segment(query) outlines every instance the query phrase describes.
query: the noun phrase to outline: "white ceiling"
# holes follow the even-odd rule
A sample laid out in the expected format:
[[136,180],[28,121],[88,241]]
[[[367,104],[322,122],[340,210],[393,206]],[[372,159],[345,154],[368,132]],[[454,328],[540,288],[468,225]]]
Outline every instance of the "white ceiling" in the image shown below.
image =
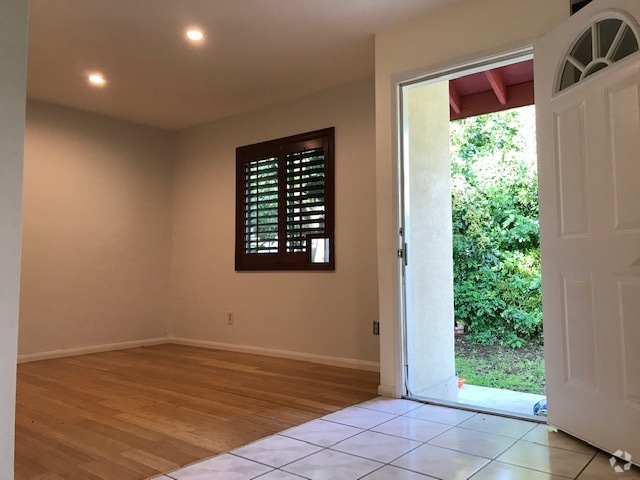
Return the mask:
[[[30,0],[30,18],[28,80],[28,97],[167,129],[178,129],[232,115],[374,75],[374,33],[411,18],[460,0]],[[200,26],[206,33],[206,42],[197,48],[184,40],[184,29],[190,25]],[[99,70],[105,74],[108,84],[100,90],[86,84],[86,71]]]

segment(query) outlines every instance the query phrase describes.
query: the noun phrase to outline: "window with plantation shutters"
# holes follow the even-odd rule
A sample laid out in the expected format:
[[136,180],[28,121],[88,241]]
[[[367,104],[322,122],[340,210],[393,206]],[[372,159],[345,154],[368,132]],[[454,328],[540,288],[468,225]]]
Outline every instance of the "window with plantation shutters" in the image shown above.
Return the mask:
[[237,162],[236,246],[236,270],[335,270],[334,221],[334,129],[331,128],[238,148],[236,152]]

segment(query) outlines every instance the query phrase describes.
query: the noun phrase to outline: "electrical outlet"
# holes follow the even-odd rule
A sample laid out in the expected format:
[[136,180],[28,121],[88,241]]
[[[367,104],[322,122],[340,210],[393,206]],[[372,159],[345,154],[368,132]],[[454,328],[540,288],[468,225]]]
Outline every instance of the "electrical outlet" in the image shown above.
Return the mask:
[[379,321],[373,321],[373,335],[379,335],[380,333],[380,326]]
[[232,312],[228,312],[227,315],[227,324],[229,325],[233,325],[234,323],[234,313]]

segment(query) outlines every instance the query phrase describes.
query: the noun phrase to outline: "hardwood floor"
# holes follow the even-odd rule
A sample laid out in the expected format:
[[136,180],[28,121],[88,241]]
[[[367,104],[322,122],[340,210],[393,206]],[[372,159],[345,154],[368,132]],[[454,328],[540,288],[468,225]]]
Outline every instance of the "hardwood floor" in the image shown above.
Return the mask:
[[171,344],[28,363],[18,366],[16,434],[16,480],[93,480],[97,479],[138,480],[159,474],[236,447],[375,396],[380,377],[376,373],[261,356],[175,345]]

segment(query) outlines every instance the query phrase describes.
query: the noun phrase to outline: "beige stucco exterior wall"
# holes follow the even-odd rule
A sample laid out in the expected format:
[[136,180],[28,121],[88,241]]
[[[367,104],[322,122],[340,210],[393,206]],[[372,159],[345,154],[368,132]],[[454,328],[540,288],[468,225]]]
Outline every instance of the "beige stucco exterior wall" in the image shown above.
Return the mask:
[[397,26],[376,36],[376,157],[379,312],[381,324],[381,380],[380,393],[398,396],[402,394],[402,374],[399,272],[397,255],[398,243],[398,180],[396,83],[420,75],[532,44],[533,40],[568,18],[569,2],[558,0],[466,0],[445,10]]
[[3,0],[0,5],[0,79],[0,378],[0,479],[13,479],[15,402],[16,384],[16,358],[18,327],[21,227],[24,128],[26,85],[27,21],[27,0]]
[[452,226],[451,203],[443,200],[451,198],[451,186],[449,85],[447,81],[405,88],[405,136],[406,156],[404,164],[405,225],[408,248],[408,263],[406,271],[407,297],[407,327],[411,334],[407,337],[408,383],[412,395],[457,402],[457,383],[455,375],[453,326],[454,320],[453,281]]
[[172,133],[71,109],[30,101],[28,105],[25,143],[24,222],[19,353],[23,355],[160,338],[169,334],[169,278],[171,227],[171,191]]
[[[347,360],[348,365],[374,368],[378,361],[378,337],[372,335],[372,322],[377,319],[377,283],[375,205],[374,80],[369,79],[274,106],[183,131],[178,135],[174,179],[172,288],[174,333],[178,337],[222,344],[303,353],[328,358]],[[234,272],[236,147],[335,125],[336,189],[336,272]],[[226,312],[235,312],[235,325],[228,326]]]

